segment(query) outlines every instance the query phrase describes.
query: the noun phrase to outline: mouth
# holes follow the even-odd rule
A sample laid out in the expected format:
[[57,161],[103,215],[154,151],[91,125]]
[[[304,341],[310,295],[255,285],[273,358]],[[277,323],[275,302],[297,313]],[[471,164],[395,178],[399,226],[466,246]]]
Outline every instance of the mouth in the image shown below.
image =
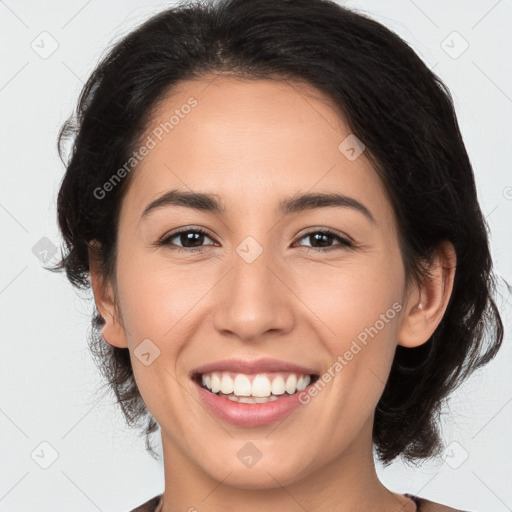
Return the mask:
[[276,401],[296,395],[318,381],[320,375],[291,372],[270,372],[247,374],[249,373],[237,373],[229,371],[214,371],[203,373],[194,373],[191,378],[201,388],[212,394],[229,401],[247,404],[258,404]]
[[[292,362],[270,358],[263,358],[256,360],[249,360],[245,358],[232,358],[209,363],[191,370],[189,375],[200,399],[210,412],[223,421],[242,427],[250,428],[263,426],[283,420],[294,411],[308,411],[312,409],[299,407],[308,403],[303,395],[309,393],[309,389],[319,380],[321,373],[317,370],[318,366],[304,366]],[[300,418],[301,412],[296,413]]]

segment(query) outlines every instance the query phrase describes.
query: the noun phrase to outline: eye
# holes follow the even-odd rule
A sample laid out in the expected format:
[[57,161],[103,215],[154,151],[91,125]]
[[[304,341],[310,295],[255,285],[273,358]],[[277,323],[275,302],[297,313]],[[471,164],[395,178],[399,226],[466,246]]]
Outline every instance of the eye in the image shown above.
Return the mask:
[[[204,242],[205,237],[212,239],[207,232],[199,228],[193,228],[187,227],[165,236],[156,244],[159,246],[166,246],[172,250],[186,252],[195,252],[204,250],[204,246],[200,245]],[[171,242],[176,239],[181,245]]]
[[[308,251],[312,250],[324,252],[337,249],[351,248],[354,244],[349,240],[341,236],[334,231],[329,229],[320,229],[315,231],[311,231],[303,235],[299,240],[307,239],[309,238],[312,243],[312,247],[304,247]],[[340,243],[333,246],[328,245],[334,240],[338,240]]]
[[[200,228],[195,228],[187,227],[165,236],[155,244],[158,246],[165,246],[170,250],[182,252],[197,252],[205,250],[204,239],[206,238],[213,240],[206,231]],[[337,249],[350,248],[355,245],[349,240],[341,236],[334,231],[329,229],[318,229],[302,235],[299,240],[308,239],[313,242],[311,247],[298,245],[307,251],[313,250],[323,252]],[[341,242],[334,245],[329,245],[335,240]]]

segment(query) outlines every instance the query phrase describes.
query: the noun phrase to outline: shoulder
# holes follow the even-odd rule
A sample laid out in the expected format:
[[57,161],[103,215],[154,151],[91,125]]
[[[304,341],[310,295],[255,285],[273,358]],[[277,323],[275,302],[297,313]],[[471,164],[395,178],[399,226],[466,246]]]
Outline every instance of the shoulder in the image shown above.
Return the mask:
[[407,495],[417,504],[417,508],[418,512],[467,512],[457,508],[453,508],[447,505],[442,504],[434,502],[425,498],[421,498],[416,496],[411,495]]
[[131,512],[159,512],[160,508],[161,500],[163,496],[163,493],[152,498],[141,505],[132,510]]
[[[407,495],[415,501],[418,506],[418,512],[467,512],[460,509],[453,508],[449,506],[431,501],[425,498],[421,498],[413,495]],[[131,512],[159,512],[161,501],[163,495],[161,494],[154,497],[132,510]]]

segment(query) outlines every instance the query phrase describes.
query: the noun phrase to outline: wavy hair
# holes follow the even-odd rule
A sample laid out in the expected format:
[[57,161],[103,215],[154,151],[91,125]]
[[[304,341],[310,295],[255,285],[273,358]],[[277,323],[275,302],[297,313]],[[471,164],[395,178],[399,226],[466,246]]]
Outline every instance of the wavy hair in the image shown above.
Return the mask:
[[[100,201],[93,191],[106,182],[130,158],[160,101],[184,80],[223,74],[245,80],[264,79],[309,84],[329,97],[352,132],[366,144],[366,154],[385,185],[397,218],[400,248],[408,284],[425,276],[440,242],[448,239],[456,249],[457,265],[452,294],[443,318],[429,340],[417,348],[397,347],[391,371],[375,412],[373,438],[378,457],[386,465],[401,454],[407,461],[437,456],[441,449],[439,414],[442,403],[471,373],[488,362],[497,354],[503,340],[503,324],[493,296],[496,288],[488,240],[489,230],[479,206],[472,167],[462,139],[450,92],[438,76],[431,71],[404,40],[374,19],[329,0],[193,0],[157,13],[110,47],[84,85],[74,114],[62,125],[58,138],[58,153],[67,168],[58,194],[57,215],[65,246],[53,271],[65,270],[68,280],[77,288],[90,289],[89,249],[93,240],[100,241],[99,259],[102,277],[115,280],[117,229],[121,204],[136,168]],[[89,343],[98,367],[115,395],[129,426],[143,425],[148,452],[155,455],[148,439],[159,426],[144,405],[132,370],[128,349],[113,347],[102,338],[103,319],[95,307]],[[74,141],[68,159],[64,158],[63,144],[69,140]]]

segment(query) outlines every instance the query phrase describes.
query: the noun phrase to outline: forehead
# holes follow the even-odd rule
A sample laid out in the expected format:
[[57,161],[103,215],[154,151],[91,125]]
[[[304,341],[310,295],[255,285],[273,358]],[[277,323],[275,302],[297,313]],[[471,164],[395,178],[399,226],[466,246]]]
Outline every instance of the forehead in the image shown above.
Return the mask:
[[223,77],[211,77],[183,82],[163,99],[156,108],[142,140],[152,139],[152,147],[135,169],[132,183],[125,199],[140,216],[145,205],[167,191],[176,188],[191,191],[210,192],[220,195],[227,210],[231,207],[247,212],[254,208],[274,207],[282,198],[301,192],[339,192],[356,198],[381,210],[380,216],[390,216],[391,212],[383,185],[364,153],[354,160],[349,159],[340,145],[351,133],[333,103],[319,91],[304,84],[266,80],[241,80]]

